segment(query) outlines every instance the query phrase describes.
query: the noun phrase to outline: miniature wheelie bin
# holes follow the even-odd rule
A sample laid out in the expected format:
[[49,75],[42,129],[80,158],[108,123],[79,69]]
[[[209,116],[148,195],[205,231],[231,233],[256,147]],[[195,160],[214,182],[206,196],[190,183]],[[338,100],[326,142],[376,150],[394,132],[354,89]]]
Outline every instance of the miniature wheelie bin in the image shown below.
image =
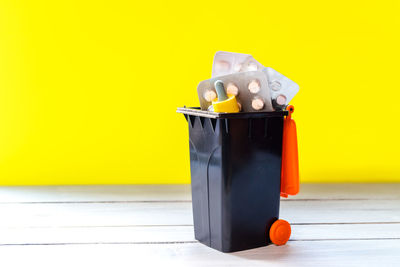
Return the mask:
[[190,162],[192,198],[195,238],[203,244],[223,252],[231,252],[254,248],[274,243],[278,245],[283,245],[288,241],[291,231],[289,222],[279,219],[280,196],[286,197],[298,193],[298,170],[297,163],[287,163],[295,156],[297,162],[297,141],[286,141],[288,137],[287,129],[293,132],[294,123],[290,116],[294,109],[290,106],[289,111],[224,113],[219,113],[204,111],[197,108],[178,108],[177,112],[184,114],[189,126]]

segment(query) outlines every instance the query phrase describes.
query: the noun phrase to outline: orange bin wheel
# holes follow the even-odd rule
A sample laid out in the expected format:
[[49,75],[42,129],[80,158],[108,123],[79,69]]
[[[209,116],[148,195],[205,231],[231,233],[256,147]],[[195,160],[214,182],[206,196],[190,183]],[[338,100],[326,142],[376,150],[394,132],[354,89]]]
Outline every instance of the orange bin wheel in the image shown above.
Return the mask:
[[291,233],[291,228],[290,224],[286,221],[285,220],[277,219],[272,225],[269,232],[270,239],[274,244],[279,246],[282,245],[287,244],[285,243],[289,240]]

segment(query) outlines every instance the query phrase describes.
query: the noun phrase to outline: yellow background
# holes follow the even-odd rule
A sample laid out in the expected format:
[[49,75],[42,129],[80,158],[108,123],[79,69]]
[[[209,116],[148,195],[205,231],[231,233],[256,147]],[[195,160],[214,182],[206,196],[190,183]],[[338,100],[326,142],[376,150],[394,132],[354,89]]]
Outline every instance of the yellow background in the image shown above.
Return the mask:
[[300,85],[300,92],[292,102],[296,109],[294,115],[298,128],[301,176],[302,182],[373,182],[400,181],[398,99],[400,95],[399,0],[367,1],[171,1],[38,1],[0,0],[0,184],[162,183],[186,183],[190,180],[187,124],[182,115],[174,113],[177,106],[198,105],[196,89],[198,82],[210,77],[213,54],[219,50],[249,53],[266,66],[270,66],[289,77]]

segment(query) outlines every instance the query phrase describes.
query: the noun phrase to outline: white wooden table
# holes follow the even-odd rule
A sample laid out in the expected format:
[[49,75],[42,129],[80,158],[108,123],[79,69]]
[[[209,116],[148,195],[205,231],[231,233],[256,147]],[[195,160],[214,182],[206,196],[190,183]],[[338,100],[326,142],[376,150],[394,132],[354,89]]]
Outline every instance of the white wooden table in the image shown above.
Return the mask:
[[279,247],[274,245],[235,253],[225,254],[207,247],[197,242],[194,238],[191,205],[190,187],[186,185],[130,186],[70,186],[0,187],[0,266],[184,266],[387,266],[400,266],[400,184],[303,184],[299,196],[281,200],[280,217],[289,221],[292,226],[292,235],[290,241],[284,246]]

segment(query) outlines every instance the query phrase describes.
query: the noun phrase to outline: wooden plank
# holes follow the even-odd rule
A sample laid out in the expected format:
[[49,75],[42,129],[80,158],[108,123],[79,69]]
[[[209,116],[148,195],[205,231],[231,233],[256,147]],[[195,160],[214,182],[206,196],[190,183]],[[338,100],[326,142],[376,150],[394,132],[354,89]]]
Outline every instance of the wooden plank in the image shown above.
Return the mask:
[[286,219],[290,222],[299,223],[341,223],[364,222],[400,222],[400,200],[353,200],[337,201],[333,200],[313,201],[305,201],[281,202],[280,218]]
[[[35,202],[115,202],[144,201],[191,201],[190,185],[88,185],[86,186],[14,186],[0,187],[0,203]],[[289,197],[289,201],[300,199],[396,199],[400,199],[400,184],[302,184],[299,195]]]
[[400,223],[395,223],[391,224],[334,224],[300,225],[292,225],[292,232],[291,239],[292,241],[311,240],[344,240],[351,239],[355,240],[360,239],[400,239]]
[[[61,226],[122,226],[145,225],[192,225],[192,208],[190,202],[169,202],[165,203],[155,202],[130,202],[128,203],[78,203],[26,204],[0,204],[0,213],[3,217],[0,221],[0,227],[27,226],[46,226],[50,227]],[[400,200],[332,200],[316,201],[299,200],[281,202],[281,212],[280,217],[292,223],[348,223],[371,222],[400,222]]]
[[360,183],[354,184],[343,184],[339,183],[325,184],[318,183],[316,184],[301,184],[300,189],[300,193],[296,196],[292,196],[288,198],[290,199],[351,199],[370,200],[375,199],[400,199],[400,183],[392,184],[371,184],[373,183],[365,184]]
[[397,266],[400,258],[400,202],[398,185],[308,185],[301,187],[303,192],[300,196],[281,201],[281,217],[292,223],[292,236],[287,245],[282,247],[270,246],[236,253],[224,254],[200,244],[194,240],[189,186],[170,186],[137,186],[17,187],[0,188],[0,261],[2,266],[166,266],[286,266],[290,265],[303,266],[325,265],[330,266]]
[[137,201],[191,201],[190,185],[80,185],[78,186],[10,186],[0,187],[0,203],[37,202],[109,202],[118,201],[122,202]]
[[400,261],[400,240],[346,240],[344,241],[305,241],[291,242],[284,246],[277,247],[273,245],[256,249],[233,253],[222,253],[198,243],[157,244],[83,245],[33,246],[0,246],[0,252],[2,265],[7,266],[102,266],[181,266],[189,267],[194,266],[310,266],[397,266]]
[[193,226],[156,226],[150,227],[141,226],[137,227],[55,227],[51,228],[47,227],[43,228],[0,228],[0,245],[31,244],[76,244],[99,243],[138,243],[149,242],[154,243],[177,242],[195,242]]
[[[7,228],[0,228],[0,245],[47,244],[86,244],[91,243],[96,244],[100,243],[104,244],[127,243],[150,243],[187,242],[195,242],[193,226],[141,226],[135,227],[130,226],[126,227],[69,227],[21,228],[17,227]],[[368,240],[373,239],[400,239],[400,223],[396,224],[355,224],[321,225],[292,225],[291,241],[320,240],[347,240],[351,239],[355,240],[360,239]]]

